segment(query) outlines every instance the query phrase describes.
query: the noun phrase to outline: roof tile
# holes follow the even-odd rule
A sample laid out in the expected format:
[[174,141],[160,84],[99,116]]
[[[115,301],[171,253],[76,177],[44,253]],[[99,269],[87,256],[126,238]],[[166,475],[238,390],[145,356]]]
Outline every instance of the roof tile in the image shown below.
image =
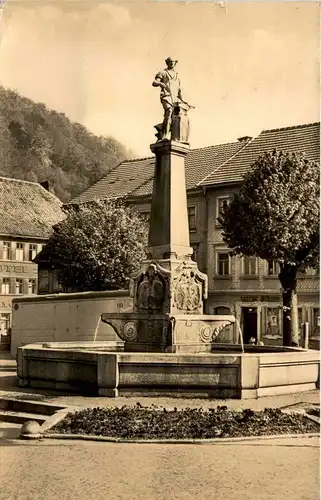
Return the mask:
[[237,182],[241,181],[244,174],[249,170],[251,166],[258,157],[266,152],[272,151],[275,149],[280,149],[286,152],[303,152],[309,160],[320,161],[320,122],[311,124],[268,130],[264,130],[258,137],[254,139],[243,149],[236,155],[224,163],[202,182],[201,185],[215,185],[224,183]]
[[52,226],[62,219],[64,215],[61,208],[62,204],[59,199],[37,183],[3,177],[0,177],[0,234],[3,236],[13,236],[30,237],[42,239],[48,239],[52,231]]

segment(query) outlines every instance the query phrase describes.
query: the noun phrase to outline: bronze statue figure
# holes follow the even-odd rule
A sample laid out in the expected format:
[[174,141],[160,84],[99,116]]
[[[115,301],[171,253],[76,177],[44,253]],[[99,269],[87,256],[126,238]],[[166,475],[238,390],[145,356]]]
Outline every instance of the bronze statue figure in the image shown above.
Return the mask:
[[178,61],[169,56],[165,61],[167,67],[163,70],[159,71],[156,75],[152,85],[161,88],[160,97],[161,102],[164,109],[164,119],[162,124],[156,125],[157,133],[158,140],[171,139],[171,132],[172,118],[175,108],[179,108],[180,103],[184,105],[185,111],[194,107],[183,101],[180,80],[175,67]]

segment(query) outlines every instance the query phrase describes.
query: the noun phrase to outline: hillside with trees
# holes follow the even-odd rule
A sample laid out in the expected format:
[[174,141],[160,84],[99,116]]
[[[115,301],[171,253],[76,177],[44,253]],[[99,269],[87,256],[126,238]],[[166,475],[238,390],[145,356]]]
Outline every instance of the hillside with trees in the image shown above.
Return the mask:
[[34,102],[13,91],[0,86],[0,176],[11,177],[35,182],[50,181],[54,192],[63,202],[67,202],[93,184],[112,168],[125,159],[131,158],[133,155],[127,148],[112,137],[95,136],[79,123],[71,122],[66,115],[49,109],[43,104]]

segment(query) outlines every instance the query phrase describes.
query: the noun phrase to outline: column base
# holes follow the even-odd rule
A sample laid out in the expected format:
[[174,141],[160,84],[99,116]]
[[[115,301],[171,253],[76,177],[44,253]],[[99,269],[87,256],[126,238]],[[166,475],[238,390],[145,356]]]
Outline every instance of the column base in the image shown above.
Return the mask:
[[193,248],[189,246],[169,245],[159,245],[157,246],[149,246],[145,248],[147,259],[152,260],[172,259],[181,260],[186,260],[190,259],[193,253]]

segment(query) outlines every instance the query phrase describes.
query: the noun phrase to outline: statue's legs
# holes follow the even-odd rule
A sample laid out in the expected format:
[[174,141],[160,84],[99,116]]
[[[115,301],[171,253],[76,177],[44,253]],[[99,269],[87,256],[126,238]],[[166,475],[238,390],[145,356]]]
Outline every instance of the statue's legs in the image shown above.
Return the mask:
[[168,101],[162,100],[162,104],[164,109],[164,118],[162,128],[162,139],[171,139],[171,127],[173,110],[173,106]]

